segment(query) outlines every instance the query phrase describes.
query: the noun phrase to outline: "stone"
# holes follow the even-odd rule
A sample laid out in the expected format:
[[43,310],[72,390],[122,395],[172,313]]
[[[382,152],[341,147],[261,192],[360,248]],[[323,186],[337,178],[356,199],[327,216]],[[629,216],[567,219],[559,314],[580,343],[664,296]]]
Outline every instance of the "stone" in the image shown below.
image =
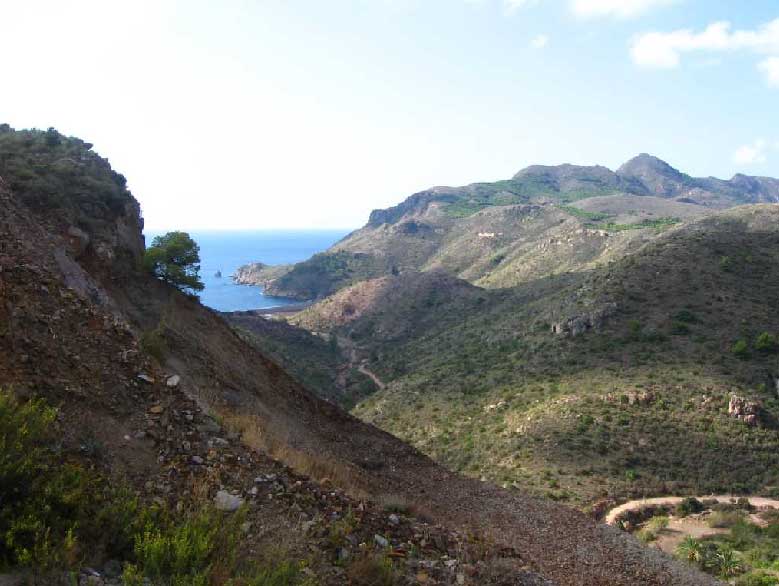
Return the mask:
[[149,375],[144,373],[137,374],[137,378],[143,382],[150,384],[154,384],[155,382],[154,378]]
[[203,465],[205,461],[202,457],[197,455],[193,455],[191,458],[191,462],[194,464],[199,465]]
[[240,508],[244,501],[241,497],[231,494],[223,490],[217,492],[215,499],[215,507],[219,510],[229,512],[235,511]]
[[745,423],[751,426],[756,426],[760,424],[760,418],[762,407],[760,402],[741,397],[734,394],[730,398],[728,406],[728,415]]
[[160,414],[164,412],[164,407],[161,405],[155,405],[149,408],[149,413],[154,414]]
[[374,536],[374,540],[377,545],[384,548],[389,547],[389,541],[384,537],[378,534],[377,534],[375,535]]
[[390,514],[388,520],[389,518],[389,522],[393,525],[399,525],[400,523],[400,518],[395,514]]
[[166,386],[170,388],[175,388],[180,384],[181,378],[179,375],[173,375],[168,378],[166,382]]

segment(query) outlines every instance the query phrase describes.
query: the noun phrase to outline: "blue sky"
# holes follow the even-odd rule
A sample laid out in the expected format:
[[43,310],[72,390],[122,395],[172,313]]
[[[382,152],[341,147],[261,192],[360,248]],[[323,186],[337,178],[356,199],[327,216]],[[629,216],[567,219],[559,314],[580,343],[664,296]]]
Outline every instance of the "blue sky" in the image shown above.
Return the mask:
[[735,172],[779,176],[779,4],[774,0],[351,0],[100,1],[4,0],[0,6],[0,52],[4,74],[0,94],[0,120],[17,127],[53,127],[89,140],[127,176],[150,228],[347,228],[362,225],[371,209],[391,205],[426,187],[507,178],[529,163],[600,163],[614,168],[638,152],[651,152],[690,174],[730,177]]

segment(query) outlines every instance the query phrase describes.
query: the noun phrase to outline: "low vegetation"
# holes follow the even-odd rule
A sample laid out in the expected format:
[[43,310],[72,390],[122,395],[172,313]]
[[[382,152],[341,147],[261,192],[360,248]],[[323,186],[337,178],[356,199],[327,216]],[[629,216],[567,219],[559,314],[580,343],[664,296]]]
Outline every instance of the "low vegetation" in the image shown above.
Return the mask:
[[27,568],[34,570],[36,584],[49,584],[70,573],[74,576],[82,566],[113,559],[124,561],[123,580],[125,586],[141,586],[149,581],[159,586],[205,586],[216,583],[237,586],[291,586],[304,583],[300,565],[278,556],[259,568],[248,565],[238,556],[243,512],[228,516],[206,507],[189,512],[174,513],[158,506],[145,506],[126,488],[105,478],[87,463],[58,452],[55,440],[56,411],[41,401],[20,402],[8,391],[0,390],[0,503],[0,570]]
[[109,163],[92,151],[92,144],[73,137],[66,137],[53,128],[46,130],[15,130],[6,124],[0,124],[0,175],[25,204],[36,210],[45,210],[49,213],[56,210],[71,223],[87,230],[120,215],[130,200],[125,177],[111,170]]
[[696,565],[704,571],[724,579],[735,579],[735,584],[742,586],[779,586],[779,523],[775,519],[762,526],[749,521],[744,516],[730,513],[725,516],[717,515],[714,526],[721,527],[719,521],[726,519],[725,527],[730,528],[727,533],[702,539],[687,536],[678,547],[676,553],[678,557]]

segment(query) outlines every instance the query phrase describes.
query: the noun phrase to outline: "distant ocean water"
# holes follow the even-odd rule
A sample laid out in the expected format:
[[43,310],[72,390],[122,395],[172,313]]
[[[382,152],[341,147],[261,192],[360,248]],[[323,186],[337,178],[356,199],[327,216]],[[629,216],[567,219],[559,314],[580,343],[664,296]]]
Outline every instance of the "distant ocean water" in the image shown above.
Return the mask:
[[[295,302],[288,299],[264,296],[260,287],[233,284],[231,276],[238,267],[249,262],[260,262],[271,265],[300,262],[328,248],[347,234],[347,230],[281,230],[277,231],[188,231],[200,247],[201,265],[200,275],[206,288],[199,295],[203,304],[220,311],[232,311],[267,308],[287,305]],[[154,237],[163,233],[158,231],[146,231],[147,247]],[[221,278],[216,276],[217,271],[221,272]]]

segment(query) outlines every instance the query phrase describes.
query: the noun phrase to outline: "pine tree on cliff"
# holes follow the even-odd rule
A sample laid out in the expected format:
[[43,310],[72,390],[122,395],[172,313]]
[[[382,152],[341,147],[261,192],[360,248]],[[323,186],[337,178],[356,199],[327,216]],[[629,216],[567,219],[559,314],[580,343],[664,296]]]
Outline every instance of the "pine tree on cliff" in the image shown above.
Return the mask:
[[199,275],[200,267],[199,245],[186,232],[174,231],[154,238],[150,247],[146,250],[144,258],[144,267],[158,278],[189,294],[205,289]]

